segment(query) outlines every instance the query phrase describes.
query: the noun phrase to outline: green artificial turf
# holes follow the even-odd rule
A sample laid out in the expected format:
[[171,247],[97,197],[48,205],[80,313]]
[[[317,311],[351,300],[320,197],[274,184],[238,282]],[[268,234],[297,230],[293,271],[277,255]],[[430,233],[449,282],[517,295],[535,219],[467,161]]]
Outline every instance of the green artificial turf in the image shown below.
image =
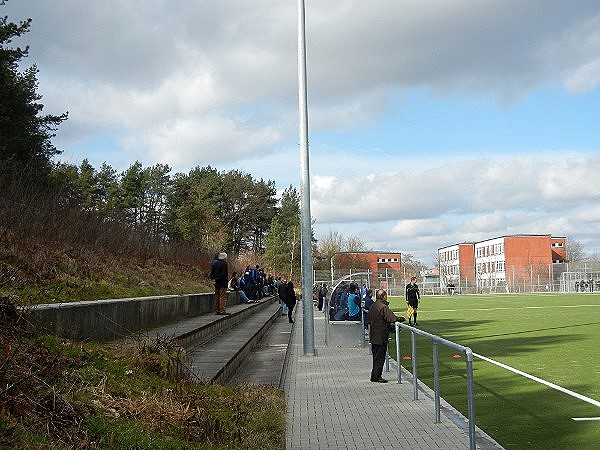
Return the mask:
[[[600,294],[580,294],[492,295],[437,297],[422,297],[418,317],[420,329],[468,347],[477,353],[600,402]],[[600,421],[574,421],[573,418],[600,417],[600,408],[477,358],[473,362],[476,425],[488,433],[507,449],[585,449],[600,448]],[[439,345],[440,389],[441,396],[466,416],[467,406],[465,357],[456,358],[457,350]],[[430,340],[417,335],[418,379],[433,388],[432,344]],[[403,298],[390,297],[390,307],[398,314],[405,315],[406,305]],[[409,334],[405,332],[401,340],[401,358],[412,355]],[[402,359],[403,366],[412,372],[412,361]],[[394,357],[396,353],[395,341],[391,341],[390,354]]]

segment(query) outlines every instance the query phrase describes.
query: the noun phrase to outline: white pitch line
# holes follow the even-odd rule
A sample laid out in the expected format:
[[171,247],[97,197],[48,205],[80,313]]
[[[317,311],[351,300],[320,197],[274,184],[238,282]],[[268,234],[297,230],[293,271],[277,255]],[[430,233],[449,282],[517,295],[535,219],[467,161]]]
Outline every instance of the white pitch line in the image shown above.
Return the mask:
[[600,421],[600,417],[591,417],[587,418],[572,418],[572,420],[577,421]]
[[528,306],[520,307],[522,306],[506,307],[482,308],[458,309],[429,310],[424,308],[420,308],[421,311],[429,313],[444,312],[454,312],[477,311],[509,310],[524,309],[542,309],[565,308],[595,307],[600,307],[600,304],[594,304],[590,305],[569,305],[547,306]]
[[515,373],[547,386],[554,389],[576,398],[600,408],[600,402],[567,389],[555,384],[534,376],[525,372],[519,370],[507,365],[494,360],[475,353],[472,354],[479,358]]

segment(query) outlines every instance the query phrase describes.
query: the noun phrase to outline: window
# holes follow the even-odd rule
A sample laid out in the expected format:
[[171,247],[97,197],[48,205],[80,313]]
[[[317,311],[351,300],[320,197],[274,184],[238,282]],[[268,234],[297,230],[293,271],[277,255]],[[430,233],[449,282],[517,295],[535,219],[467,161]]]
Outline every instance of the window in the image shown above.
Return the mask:
[[380,263],[394,262],[398,262],[398,258],[378,258],[377,262]]

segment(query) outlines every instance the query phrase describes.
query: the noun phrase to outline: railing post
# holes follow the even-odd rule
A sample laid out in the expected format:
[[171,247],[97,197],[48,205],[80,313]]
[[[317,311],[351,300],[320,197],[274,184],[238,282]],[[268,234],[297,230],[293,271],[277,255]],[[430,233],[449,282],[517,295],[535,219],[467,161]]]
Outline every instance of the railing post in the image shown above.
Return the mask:
[[416,340],[414,331],[411,330],[411,335],[412,357],[413,379],[413,399],[418,401],[418,388],[417,384],[418,380],[417,375],[417,357]]
[[385,371],[388,372],[390,371],[390,364],[389,362],[390,358],[388,348],[386,345],[386,354],[385,367]]
[[397,383],[401,385],[401,360],[400,339],[400,328],[399,323],[395,323],[396,341],[397,363]]
[[417,353],[415,333],[432,340],[433,344],[434,384],[436,424],[441,421],[440,406],[439,383],[439,355],[438,344],[442,344],[463,352],[466,357],[467,385],[468,409],[469,433],[469,449],[475,450],[476,448],[474,393],[473,378],[473,353],[471,349],[415,328],[402,324],[396,324],[398,358],[400,361],[400,341],[399,334],[400,328],[408,329],[411,333],[412,353],[413,382],[414,400],[418,399]]
[[476,450],[475,422],[474,390],[473,383],[473,355],[472,351],[468,346],[465,349],[466,362],[467,380],[468,410],[469,418],[469,446],[470,450]]
[[432,341],[433,345],[433,355],[434,377],[434,391],[435,413],[435,423],[441,423],[440,404],[439,381],[438,348],[438,344],[436,340]]

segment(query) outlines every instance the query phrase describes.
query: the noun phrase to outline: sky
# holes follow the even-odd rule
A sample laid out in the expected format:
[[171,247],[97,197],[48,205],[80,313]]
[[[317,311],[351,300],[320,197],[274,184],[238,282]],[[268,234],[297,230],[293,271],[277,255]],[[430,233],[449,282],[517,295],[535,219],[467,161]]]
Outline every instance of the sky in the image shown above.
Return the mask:
[[[376,0],[306,0],[306,36],[311,204],[315,235],[319,240],[332,231],[359,238],[369,250],[407,253],[431,266],[439,247],[514,234],[551,234],[579,242],[588,255],[600,253],[600,3],[596,0]],[[300,158],[298,106],[297,7],[296,0],[102,0],[8,0],[0,12],[14,22],[31,17],[31,31],[12,44],[31,48],[25,66],[36,64],[44,114],[70,113],[52,142],[63,152],[58,159],[78,165],[85,157],[98,169],[104,161],[120,172],[138,160],[145,166],[169,164],[173,174],[208,165],[224,171],[239,169],[258,179],[273,180],[279,190],[300,185]]]

